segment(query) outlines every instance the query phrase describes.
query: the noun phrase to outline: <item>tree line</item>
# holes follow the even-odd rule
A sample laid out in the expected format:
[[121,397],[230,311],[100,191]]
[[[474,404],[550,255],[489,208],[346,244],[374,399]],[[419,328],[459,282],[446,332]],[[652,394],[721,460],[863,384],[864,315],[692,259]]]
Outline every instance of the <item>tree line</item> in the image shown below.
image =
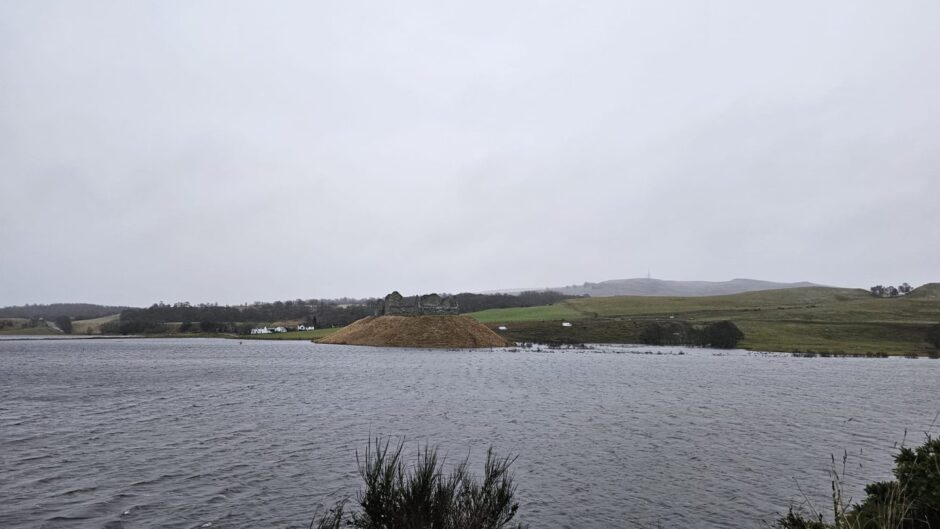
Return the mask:
[[54,304],[28,304],[20,306],[11,306],[0,308],[0,318],[17,318],[54,321],[58,318],[65,317],[74,320],[92,319],[119,313],[130,308],[125,306],[109,306],[81,303],[56,303]]
[[176,322],[181,323],[180,332],[215,332],[248,334],[253,327],[281,321],[298,321],[317,327],[343,326],[373,313],[375,299],[309,300],[297,300],[262,302],[246,305],[191,304],[185,301],[171,304],[159,303],[143,309],[128,309],[121,312],[119,320],[102,326],[102,332],[109,334],[134,334],[167,332],[167,323]]
[[461,313],[467,313],[496,308],[519,308],[554,304],[572,298],[588,296],[575,296],[552,291],[525,291],[517,294],[486,294],[460,293],[455,296]]
[[893,286],[876,285],[871,287],[869,290],[872,295],[878,297],[896,297],[900,295],[905,295],[909,293],[913,290],[912,286],[905,282],[897,287]]
[[[146,308],[129,308],[121,311],[120,320],[102,325],[102,332],[109,334],[135,334],[168,332],[168,323],[180,323],[179,332],[204,332],[248,334],[252,328],[276,322],[295,321],[318,328],[324,327],[345,326],[357,320],[374,314],[379,300],[375,298],[342,298],[338,299],[319,299],[264,302],[234,306],[204,303],[195,305],[187,302],[179,302],[171,304],[158,303]],[[552,304],[575,296],[566,295],[555,292],[539,292],[531,291],[518,294],[484,294],[462,293],[456,295],[461,314],[494,308],[525,307]]]

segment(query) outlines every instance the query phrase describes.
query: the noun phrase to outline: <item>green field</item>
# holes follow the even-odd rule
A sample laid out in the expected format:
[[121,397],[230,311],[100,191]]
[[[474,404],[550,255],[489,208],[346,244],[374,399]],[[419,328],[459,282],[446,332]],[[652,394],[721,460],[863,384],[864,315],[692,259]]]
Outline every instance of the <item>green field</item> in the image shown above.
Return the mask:
[[57,335],[62,334],[45,325],[41,325],[36,327],[16,328],[5,328],[0,331],[0,335]]
[[101,334],[101,325],[114,321],[116,321],[120,318],[120,314],[115,314],[98,318],[85,320],[76,320],[72,322],[72,334]]
[[566,302],[552,305],[520,308],[491,309],[468,314],[481,323],[500,323],[510,321],[568,320],[583,318],[587,316]]
[[61,333],[43,323],[33,327],[28,327],[29,320],[24,318],[0,318],[3,324],[0,328],[0,335],[56,335]]
[[[753,350],[859,354],[874,353],[902,354],[927,352],[931,347],[924,341],[928,326],[940,322],[940,284],[928,284],[905,296],[894,298],[875,298],[864,290],[820,287],[765,291],[713,297],[652,297],[630,296],[572,299],[552,306],[481,311],[470,315],[493,328],[499,325],[509,326],[503,335],[517,341],[547,341],[609,343],[635,343],[644,322],[655,320],[680,320],[695,324],[721,320],[732,320],[746,335],[739,346]],[[560,320],[572,320],[573,327],[561,328]]]

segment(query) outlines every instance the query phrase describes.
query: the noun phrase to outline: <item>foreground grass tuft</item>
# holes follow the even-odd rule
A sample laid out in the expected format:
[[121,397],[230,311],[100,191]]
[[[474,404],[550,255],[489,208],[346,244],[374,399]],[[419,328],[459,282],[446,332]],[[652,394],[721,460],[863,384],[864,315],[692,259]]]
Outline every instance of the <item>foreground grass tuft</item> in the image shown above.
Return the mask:
[[357,451],[359,471],[365,486],[352,510],[348,500],[341,500],[325,513],[316,517],[310,525],[311,529],[338,529],[343,526],[365,529],[500,529],[506,527],[522,529],[523,524],[510,525],[519,507],[514,498],[516,489],[509,469],[516,458],[494,456],[491,448],[487,452],[482,479],[478,480],[469,470],[467,458],[459,464],[448,474],[444,474],[444,461],[438,457],[437,449],[426,446],[420,451],[416,462],[408,468],[402,458],[403,442],[391,447],[390,441],[379,438],[369,442],[361,459]]

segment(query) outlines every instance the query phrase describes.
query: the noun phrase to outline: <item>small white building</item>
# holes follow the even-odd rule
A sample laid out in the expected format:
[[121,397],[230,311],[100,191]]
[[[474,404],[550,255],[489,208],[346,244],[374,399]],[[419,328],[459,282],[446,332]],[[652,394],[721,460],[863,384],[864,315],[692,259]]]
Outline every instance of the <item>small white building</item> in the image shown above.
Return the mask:
[[254,328],[250,330],[250,334],[254,335],[257,334],[269,334],[272,332],[269,328],[265,327],[259,328]]
[[565,327],[572,327],[572,323],[568,322],[562,322],[562,326]]
[[502,331],[506,331],[508,329],[507,326],[498,326],[498,330]]
[[307,326],[301,324],[297,326],[297,330],[300,331],[310,331],[315,330],[315,326],[311,325]]
[[278,333],[285,333],[289,331],[284,327],[282,326],[279,326],[275,328],[274,327],[273,332]]

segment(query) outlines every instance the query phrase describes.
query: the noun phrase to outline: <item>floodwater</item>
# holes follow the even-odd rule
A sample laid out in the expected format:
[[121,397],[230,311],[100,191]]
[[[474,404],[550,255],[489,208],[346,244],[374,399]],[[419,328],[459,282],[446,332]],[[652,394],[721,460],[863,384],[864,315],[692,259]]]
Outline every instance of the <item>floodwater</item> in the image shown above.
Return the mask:
[[830,456],[848,454],[847,488],[858,499],[863,482],[889,478],[895,443],[919,444],[940,410],[940,360],[808,358],[698,349],[603,347],[587,351],[429,351],[315,345],[310,343],[193,339],[31,340],[0,342],[0,528],[305,527],[318,507],[346,496],[354,498],[359,485],[355,458],[371,434],[404,437],[408,455],[424,442],[438,445],[451,462],[469,456],[476,465],[491,444],[498,454],[519,455],[515,465],[520,520],[534,527],[668,527],[672,528],[763,527],[805,495],[822,511],[828,503]]

